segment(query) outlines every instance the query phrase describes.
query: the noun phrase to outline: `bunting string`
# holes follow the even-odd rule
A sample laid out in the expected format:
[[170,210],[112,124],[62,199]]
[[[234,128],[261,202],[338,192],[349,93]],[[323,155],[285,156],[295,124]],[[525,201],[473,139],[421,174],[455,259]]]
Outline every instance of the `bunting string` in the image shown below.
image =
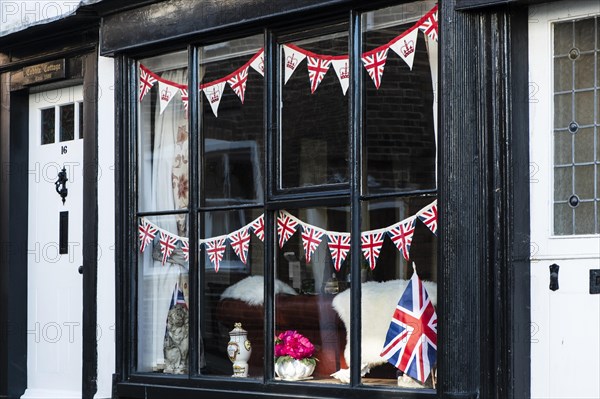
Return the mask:
[[[364,257],[371,269],[375,269],[381,249],[387,236],[406,260],[410,261],[410,250],[417,220],[421,221],[433,234],[437,235],[437,199],[415,214],[399,222],[383,228],[365,231],[361,233],[361,249]],[[335,270],[339,272],[350,250],[351,234],[346,232],[329,231],[302,221],[285,210],[280,210],[277,217],[277,238],[281,249],[296,232],[300,231],[306,262],[310,262],[313,254],[322,242],[326,240]],[[200,247],[204,247],[207,255],[216,272],[218,272],[228,244],[243,264],[247,265],[249,245],[252,232],[259,240],[264,241],[264,214],[242,227],[228,234],[198,240]],[[175,249],[180,248],[183,252],[185,260],[189,261],[189,239],[173,234],[155,225],[145,218],[140,218],[138,229],[140,252],[144,252],[150,244],[158,238],[161,252],[161,264],[165,265]]]

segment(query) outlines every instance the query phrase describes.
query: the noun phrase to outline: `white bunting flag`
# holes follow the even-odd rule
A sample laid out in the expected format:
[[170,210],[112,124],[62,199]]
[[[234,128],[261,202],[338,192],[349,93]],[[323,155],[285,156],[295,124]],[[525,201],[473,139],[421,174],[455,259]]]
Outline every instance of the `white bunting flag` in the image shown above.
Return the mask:
[[416,50],[416,46],[418,33],[419,29],[415,26],[408,31],[391,45],[390,48],[399,56],[405,61],[411,70],[413,65],[414,57]]
[[250,63],[250,66],[255,70],[262,76],[264,77],[264,51],[262,48],[253,58]]
[[350,233],[341,233],[327,232],[328,241],[328,245],[331,255],[333,263],[335,270],[339,272],[341,268],[341,265],[345,260],[350,249],[351,241],[351,237]]
[[384,70],[385,64],[387,59],[388,47],[378,51],[371,51],[363,54],[362,60],[367,71],[369,75],[373,80],[377,89],[380,87],[382,77]]
[[246,66],[236,71],[227,81],[231,88],[238,96],[243,104],[248,76],[248,70],[249,66],[247,64]]
[[304,249],[305,253],[306,263],[310,263],[311,256],[319,245],[321,243],[324,232],[316,229],[316,228],[304,224],[302,227],[303,231],[301,235]]
[[225,238],[217,238],[210,241],[205,242],[206,250],[210,261],[213,265],[215,272],[218,272],[220,267],[220,263],[223,259],[224,253],[226,248],[225,243]]
[[161,231],[160,234],[160,240],[159,240],[162,257],[162,265],[164,265],[176,247],[177,237],[171,235],[165,232]]
[[332,59],[331,62],[333,67],[340,82],[341,87],[344,95],[346,95],[347,91],[349,87],[350,74],[349,65],[349,58],[344,58],[342,59]]
[[162,114],[173,98],[179,89],[161,80],[158,83],[159,92],[160,108],[160,113]]
[[292,47],[288,45],[283,45],[284,53],[284,84],[287,83],[290,78],[301,62],[306,58],[305,54],[297,50],[298,48],[294,46]]
[[203,91],[214,113],[215,117],[218,117],[218,108],[221,101],[226,81],[222,81],[217,83],[215,83],[209,86],[204,86]]
[[250,239],[250,235],[248,231],[248,226],[235,232],[228,236],[230,244],[236,254],[244,264],[247,264],[247,259]]

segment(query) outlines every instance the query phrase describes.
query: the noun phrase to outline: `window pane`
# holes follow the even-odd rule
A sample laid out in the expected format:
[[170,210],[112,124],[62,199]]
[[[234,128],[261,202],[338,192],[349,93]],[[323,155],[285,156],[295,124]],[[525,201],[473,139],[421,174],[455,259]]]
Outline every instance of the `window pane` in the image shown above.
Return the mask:
[[74,139],[75,125],[75,119],[74,110],[75,112],[74,104],[68,104],[60,107],[60,142],[72,140]]
[[276,265],[277,291],[275,297],[275,333],[284,340],[276,350],[276,378],[288,379],[284,373],[289,357],[299,353],[295,344],[287,342],[286,331],[296,331],[308,339],[314,348],[313,356],[317,358],[312,381],[328,383],[340,383],[330,375],[341,369],[347,369],[349,355],[350,309],[349,304],[350,294],[349,287],[351,258],[347,256],[344,261],[339,256],[339,270],[336,270],[335,262],[330,251],[329,239],[340,248],[336,253],[344,252],[349,245],[349,236],[345,238],[334,232],[350,232],[350,213],[347,207],[302,209],[282,214],[282,223],[291,226],[290,219],[298,224],[293,235],[281,246],[277,249]]
[[[363,69],[363,77],[365,97],[364,106],[366,172],[363,177],[369,193],[434,189],[436,185],[435,176],[435,161],[436,157],[434,111],[434,87],[433,80],[437,82],[437,53],[432,50],[438,46],[434,40],[429,45],[432,51],[429,55],[424,34],[417,29],[415,38],[408,34],[398,41],[400,54],[413,54],[414,58],[412,68],[391,48],[383,52],[375,50],[410,29],[416,21],[412,19],[406,20],[406,11],[408,4],[364,14],[363,19],[365,30],[363,37],[364,46],[363,61],[367,63]],[[382,74],[374,73],[372,77],[367,71],[374,71],[377,64],[381,64]],[[411,4],[412,8],[422,5],[424,14],[427,10],[424,3]],[[434,63],[430,64],[430,55],[436,59]]]
[[79,113],[79,121],[78,119],[79,127],[79,138],[83,138],[84,137],[83,122],[83,102],[79,102],[81,103],[78,103]]
[[41,110],[41,145],[54,143],[55,139],[55,110],[56,109],[52,108]]
[[[176,85],[187,85],[187,52],[179,52],[142,60],[139,63],[165,82],[155,82],[144,96],[141,102],[137,99],[139,105],[138,120],[138,201],[139,211],[149,211],[182,209],[187,208],[189,184],[188,179],[188,126],[187,117],[179,89]],[[163,108],[161,113],[161,98],[163,102]]]
[[[137,364],[138,371],[171,374],[188,374],[189,302],[188,263],[184,256],[183,243],[187,237],[187,223],[176,216],[163,216],[140,219],[140,226],[150,234],[154,232],[155,238],[148,241],[143,249],[140,243],[140,252],[138,256],[138,286],[137,291],[138,305],[137,351],[138,355]],[[174,248],[169,255],[164,249]]]
[[578,131],[574,138],[575,144],[575,163],[594,162],[594,128],[583,128]]
[[[281,81],[281,129],[280,144],[281,158],[279,166],[280,179],[278,188],[287,188],[344,183],[348,183],[348,156],[349,152],[348,117],[348,98],[345,94],[335,69],[337,63],[341,63],[340,75],[347,82],[346,75],[348,71],[345,67],[347,59],[343,58],[332,60],[323,57],[348,55],[348,44],[347,27],[341,26],[342,32],[286,44],[280,47],[282,76]],[[287,45],[298,46],[298,50],[292,49]],[[284,79],[291,73],[287,84]],[[309,70],[314,71],[314,75],[309,75]]]
[[[248,203],[261,203],[263,199],[264,124],[263,119],[264,78],[250,64],[253,57],[263,48],[263,35],[250,37],[200,48],[201,61],[200,70],[204,94],[200,95],[201,107],[201,131],[203,139],[204,166],[202,170],[204,185],[201,195],[206,206],[230,205]],[[228,83],[222,80],[228,76],[232,80]]]
[[[201,373],[205,375],[231,376],[236,372],[242,373],[245,367],[250,378],[263,378],[264,328],[264,309],[263,305],[264,291],[264,244],[248,226],[262,214],[262,210],[238,210],[236,211],[202,213],[200,217],[201,237],[209,240],[203,244],[200,256],[201,268],[204,272],[204,294],[203,307],[200,313],[200,329],[202,336]],[[228,355],[228,344],[231,340],[229,332],[233,330],[236,323],[241,323],[241,328],[247,332],[247,338],[238,342],[240,353],[235,355],[238,362],[233,365]],[[251,353],[249,359],[244,357],[247,353],[241,345],[245,345],[247,339],[250,343]],[[244,242],[248,242],[247,254],[244,250]],[[225,240],[226,234],[231,236]]]
[[[413,265],[415,265],[418,277],[422,280],[433,306],[437,308],[437,238],[425,224],[414,216],[434,202],[434,198],[408,198],[364,202],[363,207],[363,248],[373,247],[373,252],[381,244],[379,255],[373,267],[372,259],[366,255],[361,259],[362,295],[362,322],[361,361],[368,366],[370,372],[363,376],[363,384],[397,386],[407,388],[433,388],[431,374],[424,384],[402,372],[380,356],[383,351],[391,321],[401,297],[408,294],[406,290],[409,282],[413,276]],[[417,339],[419,331],[425,333],[428,339],[433,339],[437,347],[437,334],[427,327],[415,328],[414,332],[404,338],[409,346],[411,339]],[[400,335],[401,329],[397,326],[391,336]],[[392,347],[388,352],[393,360],[395,351]],[[409,369],[403,362],[399,368]],[[371,235],[364,233],[375,230]],[[403,243],[411,243],[407,247]],[[430,314],[425,310],[424,315]]]

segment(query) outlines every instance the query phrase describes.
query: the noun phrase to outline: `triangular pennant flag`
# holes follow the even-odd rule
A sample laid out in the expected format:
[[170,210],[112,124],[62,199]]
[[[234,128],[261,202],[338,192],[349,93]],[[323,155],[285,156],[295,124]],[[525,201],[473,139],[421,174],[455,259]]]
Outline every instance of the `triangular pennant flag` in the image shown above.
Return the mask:
[[425,15],[420,21],[421,22],[418,28],[426,35],[432,39],[436,41],[438,40],[438,27],[437,8],[437,4],[432,10]]
[[384,232],[372,232],[368,231],[361,234],[361,247],[363,254],[365,258],[369,264],[371,270],[375,269],[377,260],[379,256],[381,248],[383,244],[384,236]]
[[250,239],[250,235],[248,231],[248,226],[233,233],[229,236],[230,244],[236,254],[244,264],[247,264],[247,259]]
[[161,230],[160,235],[160,240],[159,240],[162,257],[162,265],[164,265],[176,247],[177,237],[173,236]]
[[158,230],[152,225],[143,218],[140,222],[138,229],[139,234],[140,246],[140,251],[142,254],[145,250],[147,245],[151,243],[154,239]]
[[303,231],[301,235],[306,259],[306,263],[309,263],[311,258],[312,253],[314,252],[321,242],[324,232],[317,230],[313,227],[307,225],[303,225]]
[[264,51],[262,48],[253,58],[250,62],[250,66],[255,70],[262,76],[264,77]]
[[331,255],[333,263],[335,270],[339,272],[341,268],[341,265],[345,260],[350,249],[350,245],[351,235],[348,233],[339,233],[327,232],[328,241],[328,245]]
[[188,92],[187,88],[180,88],[181,95],[181,99],[187,116],[189,100]]
[[176,283],[175,286],[174,291],[173,291],[170,305],[169,310],[173,309],[176,305],[182,305],[183,307],[187,309],[188,308],[187,304],[185,300],[184,294],[180,287],[178,283]]
[[418,33],[417,27],[415,26],[408,31],[403,34],[400,38],[390,45],[390,48],[399,56],[405,61],[411,70],[413,65]]
[[409,253],[413,235],[414,235],[416,218],[412,217],[409,220],[400,222],[394,225],[388,230],[388,234],[392,241],[403,255],[406,260],[409,261]]
[[308,56],[308,66],[309,78],[311,86],[311,93],[314,93],[327,72],[331,64],[331,60],[316,57]]
[[349,58],[345,57],[347,58],[341,59],[332,59],[331,62],[333,67],[340,82],[341,87],[344,95],[346,95],[347,91],[349,87],[350,74],[349,69]]
[[182,250],[185,261],[189,261],[189,240],[184,238],[185,239],[181,239],[182,246]]
[[140,94],[139,98],[140,102],[142,101],[145,96],[150,90],[154,84],[157,80],[150,71],[140,64],[140,77],[139,88]]
[[277,220],[277,229],[279,240],[279,245],[282,249],[284,245],[295,232],[298,225],[298,222],[290,215],[284,211],[280,211]]
[[255,235],[262,241],[264,241],[264,214],[263,214],[253,221],[250,225]]
[[377,89],[380,87],[382,77],[384,70],[385,65],[387,58],[388,46],[383,49],[378,51],[371,51],[363,54],[362,60],[367,71],[370,76],[374,82]]
[[418,212],[417,217],[437,236],[437,200],[432,203]]
[[293,48],[288,45],[283,45],[284,53],[284,72],[284,84],[286,84],[300,63],[306,58],[306,54],[297,50],[297,48]]
[[243,104],[244,102],[244,98],[248,76],[248,70],[249,66],[247,65],[238,70],[237,72],[230,77],[227,81],[231,88],[238,96]]
[[177,92],[178,90],[177,88],[161,80],[158,83],[159,91],[160,109],[160,113],[162,114]]
[[226,248],[225,243],[225,238],[219,238],[209,241],[205,242],[206,250],[210,261],[213,265],[215,272],[218,272],[220,267],[220,263],[223,259],[224,253]]
[[226,82],[222,80],[221,82],[215,83],[208,86],[204,86],[203,91],[214,113],[215,117],[218,117],[218,108],[222,98],[222,96]]

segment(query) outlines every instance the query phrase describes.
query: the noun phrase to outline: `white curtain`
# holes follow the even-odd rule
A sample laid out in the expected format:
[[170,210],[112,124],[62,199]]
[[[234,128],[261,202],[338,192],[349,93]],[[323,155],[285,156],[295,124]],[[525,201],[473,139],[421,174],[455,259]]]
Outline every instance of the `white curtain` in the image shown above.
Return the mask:
[[438,88],[438,42],[425,35],[430,67],[431,73],[433,93],[433,102],[434,134],[436,147],[435,168],[436,184],[437,182],[437,157],[438,135],[438,101],[439,97]]

